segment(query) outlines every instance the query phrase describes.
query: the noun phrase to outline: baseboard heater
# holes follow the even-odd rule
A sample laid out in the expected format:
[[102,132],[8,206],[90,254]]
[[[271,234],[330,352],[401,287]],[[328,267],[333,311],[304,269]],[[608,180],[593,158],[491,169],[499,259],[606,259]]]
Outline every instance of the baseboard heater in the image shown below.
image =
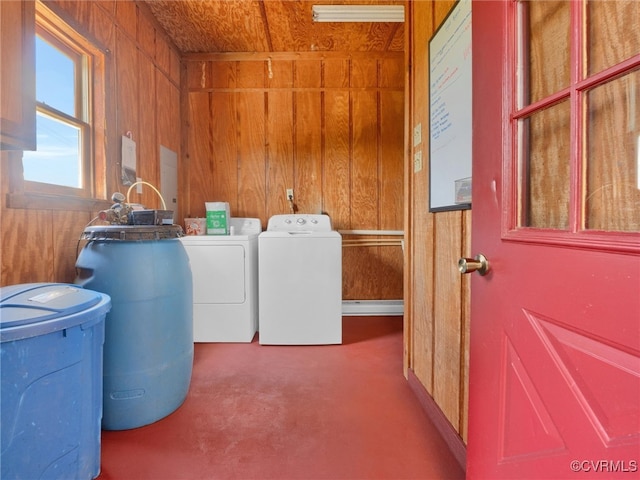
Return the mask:
[[403,300],[342,300],[342,314],[346,316],[398,316],[404,314],[404,304]]

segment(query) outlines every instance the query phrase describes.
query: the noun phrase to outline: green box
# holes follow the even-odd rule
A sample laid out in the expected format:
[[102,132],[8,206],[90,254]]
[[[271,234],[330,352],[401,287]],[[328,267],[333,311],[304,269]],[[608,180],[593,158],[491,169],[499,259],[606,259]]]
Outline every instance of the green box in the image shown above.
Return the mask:
[[215,210],[213,211],[207,211],[206,216],[207,234],[220,235],[228,235],[228,216],[226,210]]

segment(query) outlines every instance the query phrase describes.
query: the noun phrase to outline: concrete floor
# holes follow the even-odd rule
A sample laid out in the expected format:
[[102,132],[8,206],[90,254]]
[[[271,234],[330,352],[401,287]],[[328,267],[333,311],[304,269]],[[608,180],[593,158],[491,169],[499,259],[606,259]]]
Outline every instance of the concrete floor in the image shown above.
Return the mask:
[[343,317],[343,345],[323,346],[260,346],[255,338],[251,344],[196,344],[191,386],[184,404],[170,415],[148,426],[122,431],[103,431],[100,480],[133,479],[175,480],[216,479],[272,479],[287,480],[312,479],[464,479],[464,472],[424,412],[402,373],[402,317]]

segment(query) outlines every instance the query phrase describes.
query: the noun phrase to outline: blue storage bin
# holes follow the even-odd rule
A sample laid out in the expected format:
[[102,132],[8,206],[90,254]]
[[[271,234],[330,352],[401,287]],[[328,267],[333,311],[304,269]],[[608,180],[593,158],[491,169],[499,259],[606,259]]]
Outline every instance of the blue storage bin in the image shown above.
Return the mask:
[[98,226],[86,228],[82,237],[89,242],[82,248],[76,263],[78,274],[75,282],[87,288],[109,294],[113,305],[105,321],[102,428],[106,430],[122,430],[140,427],[162,419],[176,410],[184,402],[190,385],[193,361],[193,307],[192,276],[187,253],[179,239],[183,230],[178,226]]
[[100,443],[102,408],[102,379],[104,328],[104,319],[110,308],[110,299],[108,295],[65,284],[41,284],[16,285],[0,288],[0,336],[1,392],[0,415],[1,435],[0,479],[92,479],[98,476],[100,469]]

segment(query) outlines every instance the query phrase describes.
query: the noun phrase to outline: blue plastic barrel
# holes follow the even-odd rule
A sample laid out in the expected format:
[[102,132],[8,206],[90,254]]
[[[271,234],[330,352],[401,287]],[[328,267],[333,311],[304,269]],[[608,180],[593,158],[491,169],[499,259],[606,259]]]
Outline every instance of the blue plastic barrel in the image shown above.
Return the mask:
[[35,283],[0,287],[0,374],[1,378],[0,423],[0,479],[94,479],[100,472],[100,445],[102,406],[102,369],[105,316],[110,306],[109,296],[100,293],[83,289],[75,285]]
[[78,273],[76,283],[93,290],[106,293],[111,297],[112,308],[105,321],[102,428],[106,430],[124,430],[150,424],[165,417],[177,409],[185,400],[190,384],[193,361],[193,323],[192,278],[187,254],[179,238],[182,234],[181,226],[105,226],[86,228],[82,236],[87,242],[80,252],[76,264]]

